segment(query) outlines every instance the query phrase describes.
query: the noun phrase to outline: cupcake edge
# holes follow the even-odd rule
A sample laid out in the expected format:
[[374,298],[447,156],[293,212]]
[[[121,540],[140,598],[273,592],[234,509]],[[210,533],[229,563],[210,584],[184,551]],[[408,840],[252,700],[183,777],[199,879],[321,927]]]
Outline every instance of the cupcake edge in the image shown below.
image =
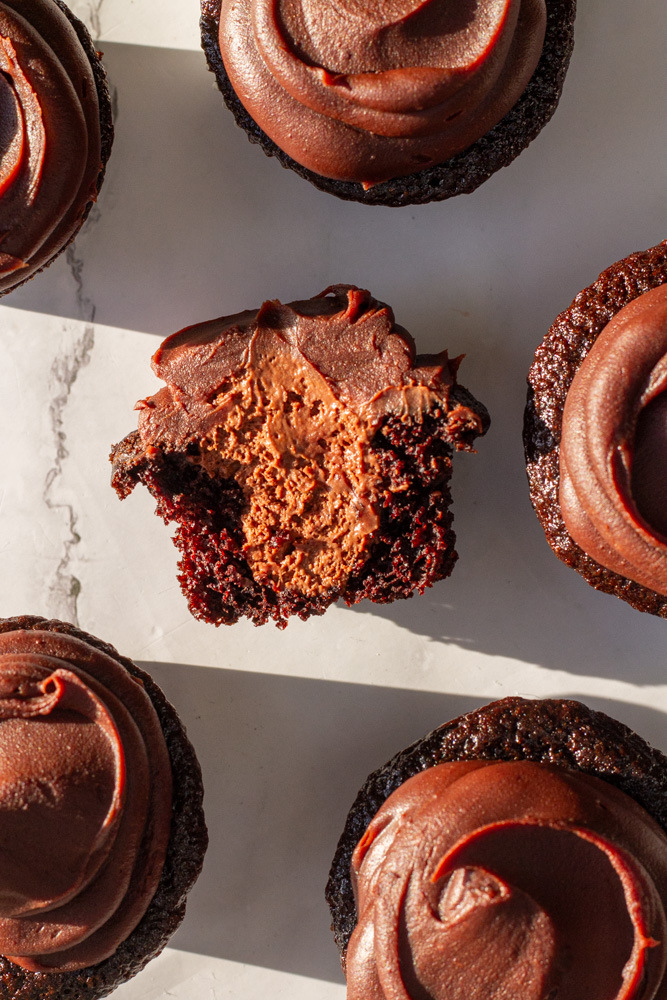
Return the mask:
[[443,762],[480,760],[501,761],[526,760],[579,771],[608,782],[634,799],[667,831],[667,757],[623,724],[574,700],[551,699],[532,701],[516,697],[508,697],[461,716],[445,724],[401,751],[367,778],[351,808],[333,860],[325,895],[331,911],[333,933],[345,972],[347,945],[358,920],[351,878],[351,861],[353,852],[373,817],[388,797],[410,777]]
[[558,492],[560,476],[559,465],[563,410],[569,389],[583,361],[604,328],[623,307],[646,292],[667,282],[667,241],[645,251],[638,251],[615,263],[601,273],[595,282],[577,294],[571,305],[558,316],[537,350],[528,377],[528,396],[524,419],[524,446],[531,501],[551,548],[560,560],[574,569],[595,589],[617,596],[638,610],[667,619],[667,597],[652,590],[601,565],[576,544],[567,531],[560,508]]
[[[109,90],[106,71],[101,61],[101,54],[96,49],[88,30],[81,20],[75,16],[62,0],[52,0],[71,24],[90,63],[98,95],[101,143],[100,170],[98,175],[96,189],[99,195],[105,176],[107,163],[110,156],[114,138],[113,109],[111,96]],[[91,200],[85,207],[74,231],[59,250],[39,268],[28,276],[0,294],[0,299],[27,283],[51,265],[73,242],[87,219],[95,202]]]
[[30,972],[0,956],[0,999],[5,1000],[51,1000],[99,1000],[141,971],[147,963],[161,952],[185,916],[186,897],[201,872],[208,839],[202,806],[203,788],[200,765],[180,719],[160,688],[150,676],[112,646],[69,623],[31,615],[0,620],[0,634],[17,630],[57,632],[80,640],[114,659],[142,684],[156,711],[165,739],[172,768],[173,782],[172,823],[166,860],[157,890],[146,912],[137,926],[108,959],[78,971],[62,973],[40,973]]
[[226,104],[251,142],[259,144],[268,156],[275,156],[283,167],[291,169],[320,189],[344,200],[395,207],[441,201],[459,194],[470,194],[499,169],[510,164],[536,137],[553,115],[559,102],[574,43],[574,23],[577,0],[546,0],[547,26],[543,51],[537,68],[521,98],[501,122],[470,147],[445,162],[410,175],[377,184],[366,190],[358,183],[327,178],[303,167],[280,149],[262,130],[241,104],[226,74],[218,42],[219,23],[222,0],[201,0],[201,21],[202,47]]

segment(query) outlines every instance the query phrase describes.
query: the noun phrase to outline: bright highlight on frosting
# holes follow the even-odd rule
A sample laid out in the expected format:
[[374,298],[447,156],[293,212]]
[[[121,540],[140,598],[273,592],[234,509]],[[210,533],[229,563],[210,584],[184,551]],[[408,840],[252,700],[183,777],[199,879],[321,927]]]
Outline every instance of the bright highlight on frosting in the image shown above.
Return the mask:
[[598,778],[534,763],[474,761],[436,765],[406,782],[383,804],[354,852],[351,866],[359,919],[347,951],[348,1000],[504,1000],[508,997],[535,1000],[647,1000],[664,995],[667,923],[662,900],[667,898],[667,837],[649,815],[631,799]]
[[604,567],[667,596],[667,286],[663,285],[644,293],[620,310],[602,331],[577,372],[566,399],[560,448],[560,481],[559,502],[567,530],[579,546]]
[[27,278],[51,260],[75,232],[90,203],[95,200],[101,163],[100,121],[97,91],[90,63],[71,24],[53,0],[1,0],[0,5],[0,294]]
[[226,71],[240,101],[267,135],[295,161],[325,177],[372,184],[438,164],[470,146],[496,125],[519,100],[540,60],[546,28],[545,0],[392,0],[383,3],[356,0],[223,0],[220,21],[220,47]]
[[0,954],[31,971],[71,971],[95,964],[110,956],[137,925],[154,895],[163,869],[171,821],[171,774],[169,758],[155,710],[140,684],[115,660],[78,639],[52,632],[14,631],[0,635],[0,913]]

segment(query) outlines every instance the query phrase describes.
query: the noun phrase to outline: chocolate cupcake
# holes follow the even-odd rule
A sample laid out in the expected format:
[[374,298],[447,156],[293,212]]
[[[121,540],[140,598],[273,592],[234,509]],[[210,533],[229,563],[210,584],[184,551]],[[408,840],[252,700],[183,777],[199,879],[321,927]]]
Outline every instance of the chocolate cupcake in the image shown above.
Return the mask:
[[472,450],[472,442],[489,426],[486,410],[455,380],[460,359],[450,360],[446,354],[416,356],[410,334],[395,325],[392,309],[353,286],[336,285],[310,300],[288,303],[266,302],[261,308],[191,327],[168,338],[153,358],[153,370],[168,386],[139,404],[139,428],[112,449],[113,485],[122,499],[141,481],[157,500],[157,514],[178,525],[174,541],[181,553],[179,579],[194,617],[216,624],[230,624],[245,616],[259,626],[272,618],[281,627],[290,615],[318,615],[341,597],[350,605],[365,598],[384,603],[419,592],[450,573],[456,558],[448,484],[454,450]]
[[113,141],[112,113],[105,73],[86,28],[60,0],[0,0],[0,296],[14,289],[53,261],[75,237],[97,197]]
[[509,164],[537,135],[556,109],[572,49],[576,0],[485,0],[477,2],[398,0],[390,5],[360,0],[279,0],[202,0],[202,45],[225,101],[251,140],[321,189],[347,200],[391,206],[423,203],[473,191],[498,169]]
[[650,1000],[667,996],[667,758],[621,724],[574,701],[528,701],[509,697],[446,724],[402,752],[369,777],[353,805],[335,857],[327,889],[334,930],[348,982],[348,1000],[383,1000],[388,997],[481,1000],[493,997]]
[[152,678],[109,645],[66,623],[28,616],[0,621],[0,822],[3,846],[0,874],[0,997],[27,1000],[98,1000],[130,978],[162,950],[184,916],[186,896],[200,872],[207,842],[199,764],[179,719]]
[[639,610],[667,618],[667,479],[665,457],[667,450],[667,376],[667,242],[647,251],[633,254],[604,271],[595,283],[578,294],[571,306],[559,315],[537,351],[530,373],[524,435],[531,499],[551,547],[560,559],[577,570],[592,587],[620,597]]

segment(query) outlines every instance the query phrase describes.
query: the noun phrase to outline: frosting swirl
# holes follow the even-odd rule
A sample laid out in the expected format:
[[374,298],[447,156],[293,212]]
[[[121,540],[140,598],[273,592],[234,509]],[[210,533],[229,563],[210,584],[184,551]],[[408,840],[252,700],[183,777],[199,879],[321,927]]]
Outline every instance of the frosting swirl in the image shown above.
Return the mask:
[[578,370],[566,397],[561,441],[559,502],[567,530],[575,542],[600,564],[663,595],[667,595],[667,343],[667,285],[662,285],[639,296],[619,311],[604,328]]
[[651,1000],[664,983],[667,953],[663,945],[667,926],[662,900],[667,898],[667,838],[655,821],[633,800],[598,778],[530,762],[465,761],[436,765],[405,782],[379,809],[353,854],[352,871],[359,921],[350,941],[347,954],[348,1000],[484,1000],[519,996],[524,1000]]
[[53,258],[75,233],[97,193],[98,178],[102,165],[99,100],[91,64],[69,20],[53,0],[0,0],[0,295],[31,276]]
[[14,631],[0,635],[0,843],[0,953],[30,971],[65,972],[83,968],[108,958],[139,922],[154,895],[162,872],[171,824],[171,772],[169,758],[157,715],[142,686],[115,660],[75,637],[46,631]]
[[391,0],[382,4],[355,0],[222,0],[219,40],[224,65],[238,98],[265,133],[295,161],[325,177],[370,185],[441,163],[473,144],[501,120],[520,98],[540,60],[546,29],[545,0],[464,0]]

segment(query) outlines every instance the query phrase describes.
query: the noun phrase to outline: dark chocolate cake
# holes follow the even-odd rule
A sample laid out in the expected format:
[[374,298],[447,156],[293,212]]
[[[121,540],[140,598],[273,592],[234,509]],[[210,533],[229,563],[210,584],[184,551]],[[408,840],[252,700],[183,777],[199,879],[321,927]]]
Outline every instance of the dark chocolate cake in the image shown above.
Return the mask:
[[[2,726],[29,727],[21,731],[22,761],[36,758],[38,773],[55,774],[41,779],[43,788],[54,781],[55,794],[46,799],[68,812],[86,790],[91,723],[78,737],[72,723],[79,712],[105,729],[106,705],[116,721],[107,734],[121,739],[128,763],[119,820],[114,808],[100,830],[112,840],[108,849],[96,843],[86,877],[73,897],[71,892],[44,914],[9,919],[6,905],[0,918],[0,936],[4,940],[19,936],[30,957],[0,958],[0,997],[10,1000],[99,1000],[138,972],[161,951],[184,917],[187,894],[200,873],[208,840],[202,808],[203,791],[199,764],[179,718],[151,677],[106,643],[69,624],[29,615],[0,621],[0,657],[3,667]],[[56,753],[45,766],[32,750],[35,712],[44,724],[73,731],[77,762],[72,779]],[[50,836],[43,856],[47,883],[69,877],[67,859],[79,866],[78,841],[87,842],[79,827],[65,826],[73,850],[63,840],[59,866],[48,865],[58,839],[57,812],[51,820],[48,808],[42,825]],[[150,773],[158,776],[159,786],[144,793],[132,775],[143,771],[143,751],[132,751],[138,731],[147,750]],[[119,858],[136,839],[137,816],[147,809],[144,801],[160,803],[155,812],[151,806],[133,868]],[[98,752],[90,758],[96,762],[95,794],[84,814],[89,825],[105,789]],[[73,938],[71,948],[54,952],[48,941],[50,927],[59,927],[57,941]],[[23,874],[11,877],[15,903],[32,885]],[[13,794],[27,797],[25,816],[41,809],[28,784]],[[161,731],[169,774],[159,778],[163,752],[153,741]],[[82,962],[96,951],[108,956],[81,967]],[[94,917],[98,929],[88,933],[81,926]],[[103,899],[105,923],[101,923],[99,897],[112,896],[112,902]],[[133,924],[133,929],[117,944],[115,938]],[[47,954],[38,954],[45,932]],[[32,835],[18,840],[32,849]],[[166,848],[161,847],[162,829],[166,828]],[[146,715],[146,694],[153,709]],[[3,800],[3,823],[7,823],[6,804]],[[128,686],[119,668],[132,680]],[[40,883],[36,888],[44,894],[47,888]],[[58,747],[57,739],[50,737],[50,745]],[[68,971],[57,971],[59,963]]]
[[[667,884],[667,758],[619,722],[574,701],[507,698],[449,722],[401,752],[368,777],[352,807],[334,859],[327,888],[335,938],[348,976],[348,1000],[370,995],[376,1000],[389,996],[398,969],[405,996],[443,998],[492,995],[484,977],[493,976],[495,995],[526,996],[618,997],[632,980],[643,1000],[663,995],[665,966],[664,936]],[[359,927],[358,905],[365,915]]]
[[0,5],[0,233],[0,296],[33,277],[63,251],[79,231],[99,193],[113,141],[112,112],[105,71],[87,29],[60,0],[4,0]]
[[452,453],[472,449],[473,440],[488,429],[487,411],[455,380],[459,361],[440,355],[416,356],[411,337],[395,324],[391,309],[353,286],[334,286],[313,299],[284,305],[268,301],[260,309],[189,328],[169,338],[155,356],[152,367],[168,386],[140,405],[139,427],[112,451],[113,484],[122,499],[141,481],[157,500],[157,514],[178,524],[174,541],[181,553],[179,579],[193,615],[208,622],[229,625],[245,615],[256,624],[323,613],[335,600],[388,602],[419,592],[450,573],[456,559],[449,490]]
[[[348,4],[341,14],[336,3],[317,8],[317,18],[309,12],[307,2],[281,7],[277,19],[268,13],[264,0],[228,5],[233,28],[224,28],[224,38],[242,78],[247,67],[243,97],[236,94],[221,54],[221,0],[201,0],[202,42],[210,68],[231,111],[252,142],[321,189],[343,199],[388,206],[419,204],[473,191],[499,169],[507,165],[536,137],[557,108],[572,49],[576,0],[512,0],[496,31],[489,28],[489,19],[500,16],[495,5],[490,14],[477,5],[408,4],[389,24],[372,25],[378,5]],[[459,69],[433,80],[439,60],[429,51],[414,51],[415,39],[425,44],[434,18],[442,38],[470,36],[470,23],[478,17],[491,34],[485,66],[475,49],[470,80],[459,64],[462,57],[456,42],[454,64]],[[397,159],[396,176],[386,178],[386,172],[368,183],[340,178],[341,168],[338,155],[332,174],[299,161],[321,147],[328,158],[339,143],[339,125],[345,135],[346,156],[365,166]],[[432,135],[446,132],[449,126],[468,135],[453,154],[440,158],[433,151]],[[493,118],[494,91],[480,101],[481,76],[492,69],[490,88],[501,87],[503,101],[511,91],[508,108]],[[400,84],[394,98],[375,92],[385,81],[393,95],[399,72],[417,70],[413,88]],[[254,33],[260,49],[247,52],[243,26],[249,17],[260,29]],[[538,65],[528,64],[532,32],[543,38],[542,47],[532,54]],[[510,62],[497,78],[496,46]],[[245,105],[256,107],[255,117],[266,116],[268,135]],[[526,73],[529,83],[517,98],[513,90]],[[303,115],[315,124],[316,132],[306,131],[300,120]],[[384,122],[368,127],[367,123],[380,109]],[[394,67],[395,51],[403,52],[404,65]],[[381,69],[366,62],[379,52]],[[372,38],[355,39],[354,31],[371,32]],[[335,73],[320,66],[341,62]],[[365,135],[372,149],[360,154]],[[317,35],[319,51],[308,51]],[[417,101],[414,87],[426,90]],[[476,120],[486,124],[475,134]],[[388,62],[381,60],[386,42]],[[299,37],[309,39],[304,51]],[[285,99],[285,112],[276,108]]]
[[558,316],[537,351],[528,378],[529,387],[523,434],[531,499],[550,546],[561,561],[574,568],[593,588],[618,596],[636,609],[667,618],[667,525],[665,521],[664,457],[667,446],[661,417],[665,386],[660,374],[667,351],[667,243],[633,254],[609,267]]

